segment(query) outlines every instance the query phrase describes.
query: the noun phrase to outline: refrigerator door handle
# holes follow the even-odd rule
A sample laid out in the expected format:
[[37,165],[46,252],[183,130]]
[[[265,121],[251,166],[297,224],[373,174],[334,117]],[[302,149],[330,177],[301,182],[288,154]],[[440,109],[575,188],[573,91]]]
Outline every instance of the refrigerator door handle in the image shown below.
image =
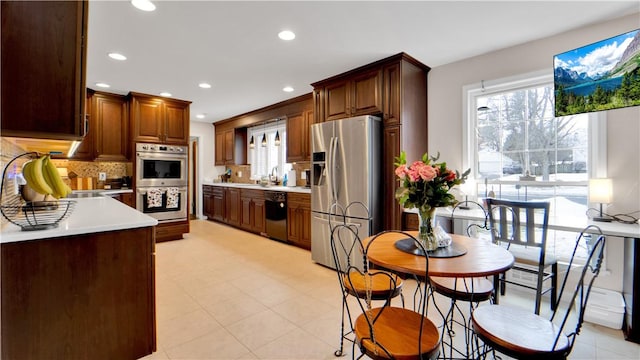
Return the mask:
[[333,168],[332,163],[333,141],[334,137],[331,137],[330,142],[328,148],[328,155],[326,163],[325,172],[327,171],[329,172],[329,176],[327,178],[328,187],[330,191],[331,197],[332,195],[331,204],[335,202],[335,198],[333,198],[334,193],[333,188]]
[[331,174],[333,201],[334,203],[338,201],[337,175],[337,170],[336,161],[338,142],[338,138],[333,136],[331,145],[332,149],[331,156]]

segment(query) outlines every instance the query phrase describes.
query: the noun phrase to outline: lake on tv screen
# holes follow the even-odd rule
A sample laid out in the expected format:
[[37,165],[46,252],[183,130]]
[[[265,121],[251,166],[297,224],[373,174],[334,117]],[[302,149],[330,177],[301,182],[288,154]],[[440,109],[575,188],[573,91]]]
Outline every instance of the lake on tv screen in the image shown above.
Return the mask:
[[569,93],[573,93],[578,96],[587,96],[593,93],[598,85],[604,90],[607,91],[617,90],[621,86],[623,77],[617,77],[613,78],[590,82],[585,83],[571,87],[565,88],[565,92]]

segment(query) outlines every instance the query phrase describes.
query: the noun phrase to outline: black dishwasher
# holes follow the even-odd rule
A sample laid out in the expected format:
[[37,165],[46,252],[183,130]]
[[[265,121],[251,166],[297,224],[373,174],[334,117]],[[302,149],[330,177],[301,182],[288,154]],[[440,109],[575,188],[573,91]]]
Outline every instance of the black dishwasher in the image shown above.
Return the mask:
[[265,201],[265,208],[266,230],[267,236],[271,238],[283,241],[287,241],[287,215],[286,192],[270,191],[264,191]]

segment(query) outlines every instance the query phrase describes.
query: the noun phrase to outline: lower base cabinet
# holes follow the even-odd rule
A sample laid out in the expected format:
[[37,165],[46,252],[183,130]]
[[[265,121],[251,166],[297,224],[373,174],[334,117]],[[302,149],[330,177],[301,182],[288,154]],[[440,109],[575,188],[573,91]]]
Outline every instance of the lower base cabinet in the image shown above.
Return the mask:
[[[266,235],[266,220],[264,191],[253,189],[240,189],[231,187],[203,185],[203,213],[208,219],[243,229],[243,230],[262,235]],[[311,249],[311,196],[307,193],[287,192],[287,238],[289,242],[296,246],[307,249]]]
[[180,221],[167,223],[159,223],[156,227],[156,242],[160,242],[174,240],[178,240],[183,238],[183,234],[190,232],[189,224],[189,220],[184,221]]
[[135,208],[134,195],[133,193],[121,193],[117,194],[112,196],[112,197],[117,200],[133,208]]
[[155,300],[155,254],[154,227],[141,228],[1,244],[1,359],[137,359],[156,351]]
[[292,193],[287,194],[287,223],[288,241],[297,246],[307,249],[311,249],[311,205],[310,194],[302,193]]
[[240,193],[241,211],[241,223],[240,227],[248,231],[260,234],[264,234],[266,232],[265,213],[265,205],[264,192],[260,190],[253,190],[241,189]]

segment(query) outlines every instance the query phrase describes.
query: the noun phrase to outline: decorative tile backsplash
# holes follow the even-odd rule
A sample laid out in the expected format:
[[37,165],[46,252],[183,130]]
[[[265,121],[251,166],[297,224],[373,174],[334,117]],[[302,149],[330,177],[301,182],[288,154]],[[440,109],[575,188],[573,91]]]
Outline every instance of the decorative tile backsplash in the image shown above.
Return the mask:
[[55,160],[54,158],[53,163],[58,167],[62,167],[67,168],[68,173],[74,173],[79,177],[87,177],[98,178],[99,172],[105,172],[108,179],[116,179],[125,176],[132,176],[132,163],[112,162],[94,162],[65,160]]
[[[77,177],[86,178],[93,178],[97,179],[100,172],[105,172],[108,179],[119,179],[124,176],[132,176],[133,172],[133,164],[129,162],[128,163],[116,162],[95,162],[67,160],[52,159],[55,166],[59,168],[66,168],[69,174],[75,173]],[[0,137],[0,164],[2,168],[15,157],[25,152],[25,150],[7,140]],[[17,167],[21,168],[21,163],[17,163]]]
[[[235,183],[255,183],[250,179],[251,173],[251,165],[227,165],[226,169],[231,169],[231,176],[229,181]],[[292,169],[296,171],[296,186],[305,186],[306,180],[301,180],[301,174],[306,170],[310,168],[310,162],[298,162],[292,165]],[[243,177],[238,177],[239,173],[241,173]]]

